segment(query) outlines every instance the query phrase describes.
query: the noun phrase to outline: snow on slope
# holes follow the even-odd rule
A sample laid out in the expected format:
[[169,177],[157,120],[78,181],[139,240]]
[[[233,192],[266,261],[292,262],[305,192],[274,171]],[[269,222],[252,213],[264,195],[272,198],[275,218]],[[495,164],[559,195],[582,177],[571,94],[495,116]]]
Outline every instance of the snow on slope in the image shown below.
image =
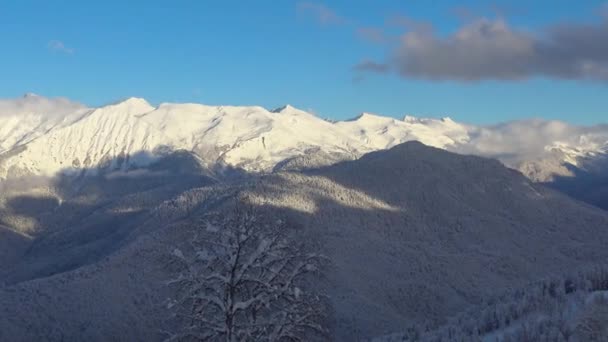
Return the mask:
[[199,104],[183,104],[165,103],[155,108],[144,100],[133,98],[114,104],[95,109],[89,109],[64,99],[51,99],[29,95],[22,99],[0,101],[0,178],[22,174],[51,175],[61,171],[73,171],[109,166],[113,169],[126,169],[148,165],[169,151],[183,150],[192,152],[206,165],[226,164],[250,171],[269,171],[278,164],[291,158],[308,155],[320,150],[335,159],[342,154],[349,159],[374,150],[385,149],[407,141],[417,140],[427,145],[457,152],[498,158],[508,165],[530,173],[531,178],[545,178],[554,173],[565,173],[563,163],[576,164],[580,159],[608,153],[608,126],[577,127],[556,121],[528,120],[483,127],[462,124],[449,119],[426,119],[407,116],[402,120],[366,113],[352,120],[330,122],[288,105],[273,111],[257,106],[210,106]]
[[386,149],[401,143],[413,140],[417,140],[434,147],[444,148],[459,143],[466,143],[468,140],[467,126],[455,122],[448,118],[439,120],[433,119],[420,119],[406,116],[403,121],[398,119],[380,116],[368,113],[364,113],[354,120],[339,122],[335,124],[350,136],[355,137],[370,150]]
[[158,109],[142,116],[142,120],[160,129],[171,138],[172,147],[193,151],[204,160],[214,162],[219,158],[231,165],[241,166],[249,170],[268,170],[282,160],[304,152],[309,148],[321,146],[329,150],[337,150],[346,151],[351,150],[351,139],[329,123],[303,111],[287,106],[276,112],[272,112],[260,107],[207,106],[195,104],[161,104]]
[[577,166],[581,158],[586,158],[608,153],[608,133],[605,137],[597,136],[581,135],[578,143],[572,144],[561,142],[556,142],[546,147],[547,152],[559,152],[564,154],[564,161],[570,164]]
[[409,140],[419,140],[426,144],[444,148],[454,143],[466,141],[466,127],[449,120],[400,120],[365,114],[355,120],[332,123],[289,105],[271,112],[261,107],[208,106],[197,104],[162,104],[156,109],[142,99],[131,98],[122,102],[92,110],[71,121],[63,119],[62,125],[55,125],[24,143],[5,133],[0,137],[5,142],[5,156],[0,155],[0,177],[5,178],[11,174],[52,175],[61,171],[74,171],[105,166],[122,169],[138,166],[146,166],[168,151],[182,150],[191,151],[210,164],[221,162],[251,171],[269,171],[278,163],[286,159],[304,154],[320,147],[326,152],[356,155],[379,149],[384,149]]
[[43,135],[53,129],[66,126],[74,122],[84,115],[89,109],[77,103],[72,102],[66,99],[49,99],[33,94],[27,94],[21,98],[10,100],[0,100],[0,154],[7,151],[17,145],[24,144],[34,139]]
[[[140,152],[150,151],[160,146],[166,139],[160,131],[142,122],[137,116],[155,109],[142,99],[129,99],[120,103],[103,107],[89,112],[77,121],[53,130],[24,145],[25,149],[21,152],[5,160],[0,170],[0,176],[6,176],[10,169],[21,174],[52,175],[62,170],[69,171],[94,167],[110,161],[115,162],[121,157],[127,159],[132,163],[142,165],[148,164],[151,160]],[[129,160],[133,156],[137,160]],[[113,165],[119,167],[124,165]]]
[[556,175],[571,175],[566,163],[578,168],[583,167],[582,162],[608,153],[608,125],[584,126],[577,126],[554,120],[528,119],[503,123],[491,126],[481,127],[471,127],[469,133],[470,139],[468,143],[456,147],[453,151],[497,158],[507,165],[518,169],[530,178],[540,181],[547,181]]

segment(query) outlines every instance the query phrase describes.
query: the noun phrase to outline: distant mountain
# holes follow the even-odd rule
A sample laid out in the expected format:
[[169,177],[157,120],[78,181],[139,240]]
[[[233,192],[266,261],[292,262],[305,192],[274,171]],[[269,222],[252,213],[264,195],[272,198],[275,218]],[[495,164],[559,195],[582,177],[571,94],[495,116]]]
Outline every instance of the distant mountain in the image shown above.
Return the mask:
[[[401,332],[413,323],[430,322],[434,327],[443,324],[447,318],[478,305],[482,298],[553,275],[557,276],[602,263],[608,258],[608,213],[535,183],[495,160],[456,154],[411,141],[385,150],[368,153],[355,160],[339,161],[328,166],[312,167],[305,159],[303,171],[298,167],[256,177],[224,181],[198,177],[189,153],[155,165],[154,174],[126,172],[118,176],[100,175],[80,178],[81,184],[56,182],[52,193],[62,193],[60,200],[46,200],[40,195],[25,195],[7,200],[7,209],[14,219],[1,224],[35,222],[39,227],[27,237],[9,236],[25,246],[11,256],[10,267],[0,268],[0,309],[0,340],[68,340],[74,337],[90,340],[163,340],[162,330],[169,313],[162,304],[171,294],[164,283],[173,276],[167,257],[177,246],[190,243],[193,229],[200,229],[201,217],[211,211],[228,212],[237,197],[269,217],[287,221],[297,240],[316,246],[327,258],[330,266],[310,285],[326,293],[331,307],[330,339],[338,341],[362,340]],[[169,169],[178,159],[183,168]]]
[[604,209],[608,210],[608,153],[602,154],[595,154],[591,156],[579,159],[575,165],[569,164],[562,166],[568,170],[568,174],[560,176],[556,175],[546,182],[547,185],[565,193],[573,197]]
[[70,125],[77,121],[89,111],[88,108],[80,104],[72,102],[66,99],[51,99],[32,94],[26,94],[21,98],[10,100],[0,100],[0,154],[13,150],[18,146],[22,146],[54,130],[62,128]]
[[[518,169],[535,181],[551,181],[557,176],[573,176],[569,166],[579,167],[580,162],[608,152],[608,126],[578,127],[555,121],[534,120],[520,121],[489,126],[476,126],[458,123],[450,119],[428,119],[405,116],[403,120],[366,113],[351,120],[330,122],[288,105],[271,111],[255,106],[208,106],[197,104],[164,104],[154,107],[142,99],[132,98],[100,108],[88,108],[65,99],[51,99],[29,94],[20,99],[0,101],[0,179],[28,175],[52,176],[59,172],[77,174],[84,170],[94,174],[101,169],[111,171],[146,167],[166,154],[181,150],[194,154],[207,168],[222,165],[251,172],[266,172],[291,160],[300,160],[312,151],[318,151],[316,162],[322,164],[335,160],[350,159],[368,152],[388,148],[407,141],[417,140],[427,145],[465,154],[473,154],[499,159],[508,166]],[[331,157],[325,161],[320,161],[321,153]]]
[[[409,140],[419,140],[434,146],[443,147],[463,141],[466,137],[466,127],[449,120],[398,120],[364,113],[355,120],[332,123],[287,105],[272,112],[260,107],[209,106],[194,104],[163,104],[154,108],[143,99],[131,98],[105,107],[87,110],[66,105],[64,116],[54,115],[42,126],[39,115],[3,114],[4,120],[19,126],[20,130],[10,129],[6,123],[0,133],[0,177],[4,178],[25,175],[53,175],[59,172],[76,173],[84,169],[107,168],[124,170],[136,167],[145,167],[170,151],[183,150],[193,152],[206,165],[225,164],[251,171],[269,171],[279,163],[288,159],[304,155],[312,149],[322,149],[325,153],[352,155],[390,147]],[[28,98],[20,100],[34,108],[40,100]],[[106,163],[114,160],[112,166]]]
[[384,151],[369,153],[359,159],[300,173],[280,173],[266,178],[247,193],[255,202],[289,212],[308,229],[315,231],[335,267],[335,272],[327,275],[328,284],[339,324],[339,341],[366,339],[383,331],[390,331],[422,318],[440,321],[501,287],[520,286],[533,279],[564,272],[573,272],[582,267],[602,262],[603,245],[592,241],[608,239],[608,215],[589,206],[576,202],[561,194],[531,182],[517,172],[506,168],[496,161],[472,156],[462,156],[426,146],[416,142],[408,142]]
[[173,274],[166,258],[175,246],[186,243],[207,212],[228,212],[237,197],[271,218],[286,219],[298,240],[319,248],[331,265],[311,286],[329,295],[331,339],[353,341],[402,332],[413,323],[441,326],[447,318],[478,306],[483,299],[546,277],[554,277],[608,261],[608,213],[549,189],[546,185],[599,207],[608,209],[608,126],[578,127],[555,121],[527,120],[488,126],[467,125],[448,119],[428,119],[405,116],[403,120],[366,113],[351,120],[331,122],[288,105],[274,110],[253,106],[207,106],[199,104],[163,104],[155,106],[135,97],[94,109],[65,99],[50,99],[30,94],[16,100],[0,100],[0,340],[108,340],[161,340],[168,313],[163,304],[171,293],[164,283]]

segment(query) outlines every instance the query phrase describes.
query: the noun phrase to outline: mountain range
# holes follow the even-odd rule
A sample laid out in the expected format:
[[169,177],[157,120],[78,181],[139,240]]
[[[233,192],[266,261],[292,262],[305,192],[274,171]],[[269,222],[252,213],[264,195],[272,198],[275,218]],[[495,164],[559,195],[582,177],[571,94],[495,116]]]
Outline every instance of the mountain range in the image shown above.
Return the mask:
[[208,167],[226,166],[250,172],[268,172],[281,163],[313,153],[322,153],[315,160],[319,163],[331,156],[327,162],[343,159],[352,159],[372,151],[386,149],[407,141],[417,140],[427,145],[455,152],[497,158],[510,167],[518,169],[535,181],[550,181],[560,176],[574,176],[574,168],[594,173],[593,162],[608,153],[608,126],[579,127],[556,121],[533,120],[519,121],[489,126],[477,126],[455,122],[451,118],[428,119],[409,116],[399,119],[364,113],[351,120],[329,121],[288,105],[271,111],[258,106],[209,106],[197,104],[163,103],[155,107],[139,97],[97,108],[89,108],[65,99],[51,99],[28,93],[21,99],[0,101],[0,179],[26,175],[51,176],[60,172],[77,174],[83,170],[94,172],[100,169],[126,171],[147,166],[172,151],[188,151]]
[[76,337],[94,340],[162,340],[162,329],[169,314],[161,305],[171,293],[164,283],[173,276],[167,259],[173,249],[187,245],[193,231],[208,211],[227,212],[237,197],[269,216],[286,220],[302,241],[316,246],[331,263],[326,272],[312,286],[326,294],[331,308],[330,327],[331,340],[348,341],[363,340],[398,332],[414,323],[434,326],[479,303],[486,296],[541,279],[603,264],[607,257],[608,214],[531,181],[494,160],[473,156],[464,156],[409,141],[386,150],[372,152],[354,160],[300,170],[284,170],[234,181],[221,181],[206,176],[189,154],[179,155],[155,165],[151,172],[122,178],[96,174],[76,180],[70,177],[55,180],[52,186],[28,184],[27,190],[6,195],[0,218],[2,251],[7,254],[0,264],[0,334],[2,340],[63,340]]
[[[607,264],[608,213],[600,208],[603,192],[607,131],[604,126],[578,127],[559,122],[535,120],[484,127],[458,123],[450,119],[421,119],[408,116],[402,120],[368,114],[346,121],[329,121],[290,106],[271,111],[258,107],[205,106],[198,104],[162,104],[156,107],[136,97],[100,108],[88,108],[64,99],[52,99],[32,95],[0,104],[0,340],[20,341],[37,340],[164,340],[169,315],[165,303],[172,293],[165,283],[175,275],[169,259],[174,251],[186,247],[208,212],[230,213],[236,201],[254,207],[263,216],[287,222],[293,240],[313,247],[329,261],[326,270],[305,289],[326,294],[328,308],[328,340],[355,341],[401,335],[413,323],[430,332],[466,311],[475,310],[485,299],[537,281]],[[508,299],[518,304],[538,295]],[[495,337],[497,330],[490,327],[483,332]],[[586,200],[596,206],[573,199],[564,193]],[[501,323],[501,332],[514,328]]]

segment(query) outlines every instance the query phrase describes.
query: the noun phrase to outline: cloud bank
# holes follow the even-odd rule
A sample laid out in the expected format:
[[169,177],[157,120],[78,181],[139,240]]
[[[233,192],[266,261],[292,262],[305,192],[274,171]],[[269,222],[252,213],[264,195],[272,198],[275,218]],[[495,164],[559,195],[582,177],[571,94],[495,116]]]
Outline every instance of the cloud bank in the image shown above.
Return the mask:
[[[474,81],[491,80],[521,80],[539,76],[558,79],[608,81],[608,20],[608,16],[602,16],[600,21],[594,24],[568,23],[553,25],[537,32],[532,32],[512,27],[503,18],[494,19],[480,18],[470,21],[448,36],[439,36],[431,26],[409,25],[410,30],[401,36],[391,52],[390,57],[385,62],[372,64],[368,62],[356,66],[357,70],[376,72],[389,68],[403,77],[436,80]],[[379,69],[378,65],[386,66]]]
[[32,94],[27,94],[22,97],[14,99],[0,99],[0,118],[14,116],[23,116],[33,114],[43,116],[48,118],[61,117],[87,108],[83,105],[65,98],[49,98]]
[[559,147],[561,151],[567,151],[572,154],[582,156],[600,151],[608,152],[608,125],[582,126],[573,125],[559,121],[538,119],[530,119],[526,120],[512,121],[489,126],[470,126],[469,131],[469,141],[449,148],[455,152],[485,156],[499,159],[508,165],[514,166],[523,161],[537,160],[551,156],[555,148]]

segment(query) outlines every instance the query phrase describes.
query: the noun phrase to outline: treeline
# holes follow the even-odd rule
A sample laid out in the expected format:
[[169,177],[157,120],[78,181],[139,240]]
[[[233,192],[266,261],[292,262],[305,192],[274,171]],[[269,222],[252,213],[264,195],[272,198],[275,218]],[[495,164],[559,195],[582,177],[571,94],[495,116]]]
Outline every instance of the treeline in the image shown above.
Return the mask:
[[431,325],[414,325],[403,332],[375,339],[376,342],[419,341],[441,342],[448,341],[490,341],[494,342],[539,341],[608,341],[608,267],[599,267],[557,279],[549,279],[484,300],[482,304],[466,311],[448,320],[446,324],[438,328],[430,328]]

